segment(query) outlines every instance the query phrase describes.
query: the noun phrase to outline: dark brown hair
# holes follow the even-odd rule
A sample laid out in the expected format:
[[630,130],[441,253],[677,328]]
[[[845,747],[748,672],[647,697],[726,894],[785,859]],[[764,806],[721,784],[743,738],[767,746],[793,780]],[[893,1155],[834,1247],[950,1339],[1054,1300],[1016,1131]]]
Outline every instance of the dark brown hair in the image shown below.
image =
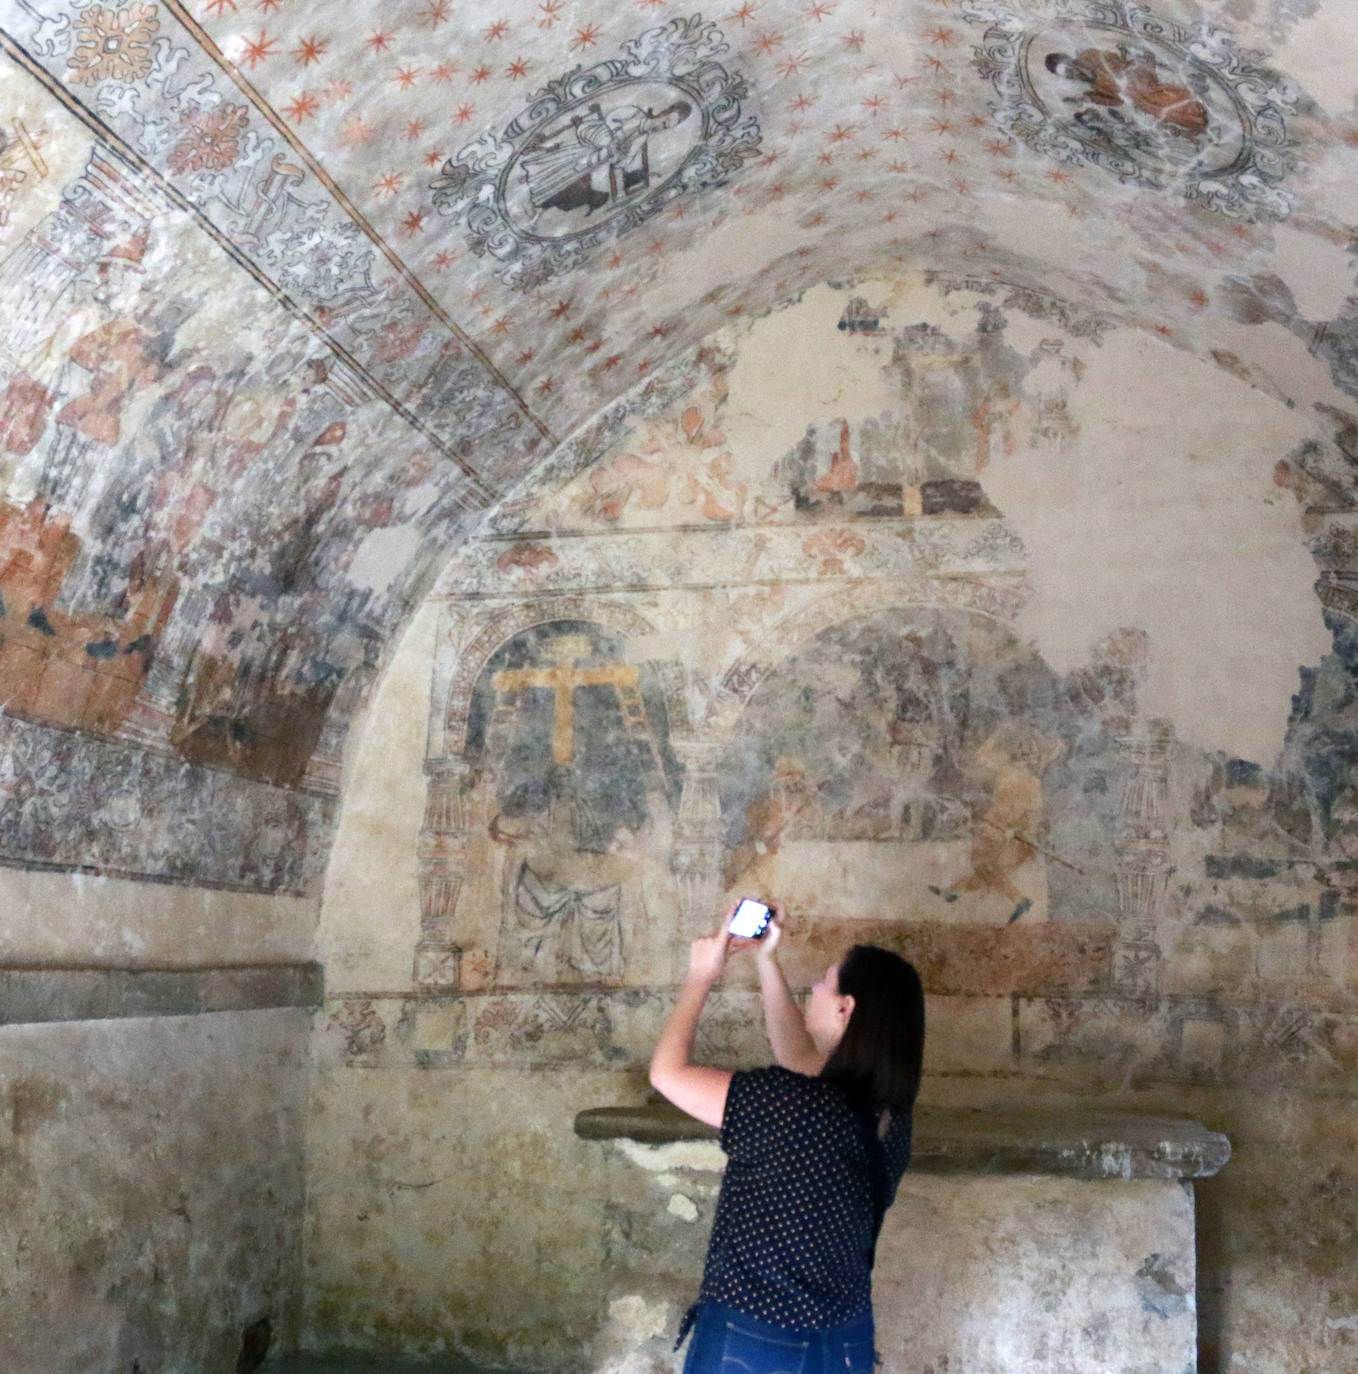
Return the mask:
[[924,996],[916,968],[897,954],[872,945],[855,945],[843,959],[838,970],[838,991],[854,998],[854,1007],[842,1038],[822,1070],[821,1076],[841,1083],[852,1098],[865,1107],[907,1109],[912,1105],[919,1089],[925,1026]]

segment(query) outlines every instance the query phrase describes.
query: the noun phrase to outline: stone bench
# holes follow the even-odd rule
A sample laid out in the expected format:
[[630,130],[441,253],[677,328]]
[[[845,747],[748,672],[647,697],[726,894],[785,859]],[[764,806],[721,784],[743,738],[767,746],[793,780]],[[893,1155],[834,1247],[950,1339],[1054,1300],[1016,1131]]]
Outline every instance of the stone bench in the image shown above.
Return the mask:
[[[1229,1141],[1193,1122],[1133,1114],[1043,1109],[922,1107],[916,1112],[914,1158],[883,1229],[873,1283],[883,1374],[1194,1374],[1197,1350],[1193,1179],[1215,1174],[1230,1159]],[[663,1103],[587,1110],[575,1117],[576,1134],[600,1142],[617,1157],[602,1217],[608,1260],[601,1328],[590,1366],[598,1374],[680,1369],[683,1356],[670,1353],[680,1314],[696,1293],[723,1162],[716,1131]]]

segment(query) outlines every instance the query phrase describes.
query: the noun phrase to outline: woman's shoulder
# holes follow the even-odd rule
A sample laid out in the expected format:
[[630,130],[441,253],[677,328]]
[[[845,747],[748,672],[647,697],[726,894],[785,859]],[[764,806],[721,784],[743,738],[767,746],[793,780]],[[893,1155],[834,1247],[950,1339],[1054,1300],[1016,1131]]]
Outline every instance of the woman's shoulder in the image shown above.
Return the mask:
[[752,1105],[756,1103],[837,1114],[851,1110],[844,1089],[835,1081],[773,1064],[755,1069],[737,1071],[733,1076],[731,1088]]

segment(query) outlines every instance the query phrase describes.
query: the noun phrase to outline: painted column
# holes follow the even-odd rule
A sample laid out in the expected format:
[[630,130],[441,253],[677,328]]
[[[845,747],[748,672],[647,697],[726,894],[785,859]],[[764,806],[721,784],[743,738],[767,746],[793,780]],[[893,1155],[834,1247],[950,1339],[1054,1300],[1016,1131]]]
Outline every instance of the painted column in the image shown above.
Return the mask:
[[1117,836],[1116,888],[1118,897],[1119,935],[1114,950],[1114,982],[1118,991],[1150,1008],[1158,1004],[1161,993],[1161,956],[1157,928],[1159,909],[1168,884],[1170,853],[1168,821],[1168,765],[1174,730],[1168,721],[1152,720],[1143,732],[1124,737],[1122,743],[1133,767],[1124,796]]
[[466,794],[470,769],[464,757],[426,759],[424,767],[428,782],[426,811],[418,848],[419,884],[421,907],[421,937],[415,951],[413,979],[417,986],[455,989],[461,985],[461,948],[452,940],[457,903],[463,879],[468,824]]
[[721,889],[722,835],[717,770],[723,746],[709,741],[675,740],[671,744],[685,773],[675,826],[671,867],[677,878],[681,919],[684,930],[693,935],[709,931],[715,918]]

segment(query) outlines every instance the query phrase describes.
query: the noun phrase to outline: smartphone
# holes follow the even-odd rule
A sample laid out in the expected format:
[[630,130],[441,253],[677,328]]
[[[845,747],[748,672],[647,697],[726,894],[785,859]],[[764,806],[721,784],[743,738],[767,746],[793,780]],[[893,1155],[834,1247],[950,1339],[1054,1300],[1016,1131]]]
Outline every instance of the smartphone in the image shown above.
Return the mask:
[[728,934],[742,938],[757,939],[762,937],[772,917],[772,911],[768,905],[754,899],[744,898],[739,902],[728,925]]

